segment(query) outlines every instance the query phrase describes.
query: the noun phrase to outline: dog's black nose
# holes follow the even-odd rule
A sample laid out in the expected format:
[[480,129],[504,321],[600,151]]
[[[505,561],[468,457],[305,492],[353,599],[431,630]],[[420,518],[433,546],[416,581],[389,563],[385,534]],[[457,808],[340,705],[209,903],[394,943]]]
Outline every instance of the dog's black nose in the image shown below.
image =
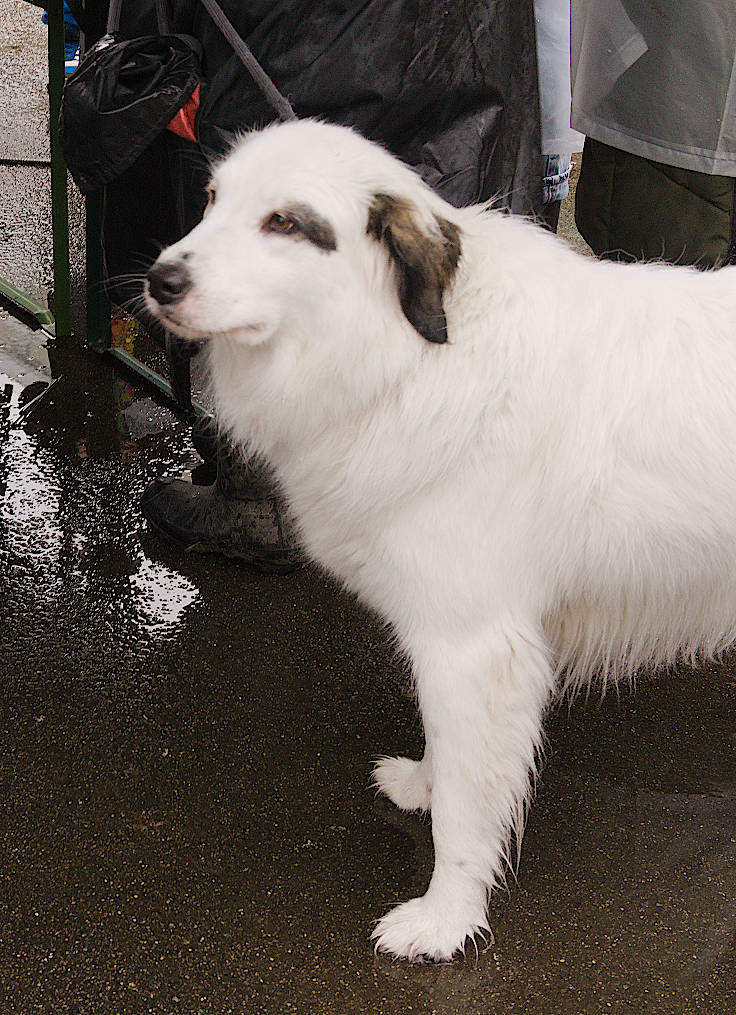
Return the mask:
[[192,285],[191,278],[187,269],[179,260],[169,263],[156,263],[149,269],[147,276],[150,293],[158,303],[162,305],[174,303],[183,297]]

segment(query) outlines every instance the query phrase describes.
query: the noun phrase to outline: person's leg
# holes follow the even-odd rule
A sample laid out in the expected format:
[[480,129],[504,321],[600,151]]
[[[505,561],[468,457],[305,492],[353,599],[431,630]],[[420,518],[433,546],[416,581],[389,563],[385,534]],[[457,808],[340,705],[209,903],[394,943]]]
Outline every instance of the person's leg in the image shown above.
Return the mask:
[[151,529],[161,538],[187,552],[216,553],[245,561],[263,573],[287,573],[303,563],[294,528],[266,467],[245,459],[223,436],[217,435],[214,442],[217,474],[215,482],[207,486],[196,485],[190,479],[171,477],[158,478],[145,489],[141,501],[141,510]]
[[539,221],[542,226],[551,232],[556,233],[558,228],[559,219],[561,204],[561,200],[544,203],[539,217]]
[[543,203],[539,217],[540,225],[552,232],[557,232],[561,203],[569,194],[569,179],[571,168],[571,155],[566,154],[546,155],[542,157],[543,169]]
[[587,137],[585,143],[580,177],[576,191],[575,217],[578,230],[597,256],[619,260],[661,260],[707,268],[729,263],[736,253],[734,238],[734,178],[701,173],[669,166],[627,153]]

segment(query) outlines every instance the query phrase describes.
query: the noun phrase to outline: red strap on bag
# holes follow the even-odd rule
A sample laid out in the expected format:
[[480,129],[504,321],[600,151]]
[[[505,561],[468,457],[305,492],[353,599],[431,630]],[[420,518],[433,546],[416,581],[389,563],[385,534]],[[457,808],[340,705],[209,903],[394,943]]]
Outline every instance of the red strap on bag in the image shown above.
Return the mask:
[[197,143],[197,139],[195,131],[195,119],[199,103],[199,95],[200,85],[198,83],[189,99],[177,112],[168,124],[166,128],[184,139]]

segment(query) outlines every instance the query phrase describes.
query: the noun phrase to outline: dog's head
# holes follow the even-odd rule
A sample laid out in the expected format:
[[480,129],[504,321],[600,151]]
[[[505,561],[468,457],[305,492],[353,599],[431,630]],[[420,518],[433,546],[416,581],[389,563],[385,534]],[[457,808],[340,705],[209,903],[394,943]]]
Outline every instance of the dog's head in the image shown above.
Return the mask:
[[442,213],[445,207],[412,172],[379,147],[347,129],[309,121],[273,126],[245,137],[212,173],[209,203],[201,222],[184,238],[163,252],[148,272],[144,288],[147,307],[170,330],[185,339],[224,335],[247,345],[260,345],[284,331],[322,327],[327,313],[338,314],[342,327],[349,327],[350,314],[370,319],[372,301],[391,302],[421,336],[439,344],[448,338],[442,297],[452,280],[460,258],[460,230]]

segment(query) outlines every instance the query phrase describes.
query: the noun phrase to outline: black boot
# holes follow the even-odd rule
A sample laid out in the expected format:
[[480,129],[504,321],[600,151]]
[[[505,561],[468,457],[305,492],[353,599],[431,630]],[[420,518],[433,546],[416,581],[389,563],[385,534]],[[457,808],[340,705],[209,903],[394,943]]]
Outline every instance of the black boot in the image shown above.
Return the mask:
[[196,451],[207,465],[212,467],[216,466],[219,439],[217,425],[215,419],[212,415],[202,415],[196,417],[192,423],[191,432],[191,440]]
[[266,469],[247,461],[222,438],[216,440],[217,479],[211,486],[199,486],[184,478],[160,478],[147,487],[141,501],[142,511],[149,525],[158,536],[188,552],[218,553],[245,561],[263,573],[288,573],[305,562],[299,551],[294,531]]

